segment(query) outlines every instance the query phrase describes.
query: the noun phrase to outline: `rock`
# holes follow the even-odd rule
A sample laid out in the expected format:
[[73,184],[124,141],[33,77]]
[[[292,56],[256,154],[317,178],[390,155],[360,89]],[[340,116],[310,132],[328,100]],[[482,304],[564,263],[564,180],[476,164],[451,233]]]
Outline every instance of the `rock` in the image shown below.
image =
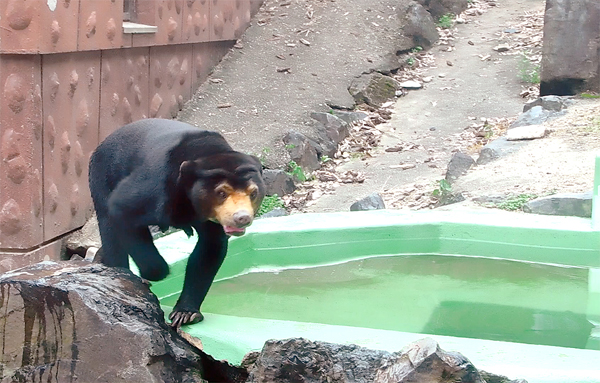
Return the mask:
[[287,173],[282,170],[265,169],[263,172],[263,179],[265,183],[266,189],[266,195],[270,196],[277,195],[281,197],[293,193],[296,188],[292,177]]
[[69,259],[75,254],[85,258],[88,249],[92,248],[99,249],[101,246],[101,241],[96,214],[94,213],[90,219],[86,222],[82,228],[76,231],[67,237],[66,244],[66,257]]
[[465,11],[468,7],[469,0],[416,0],[427,9],[435,19],[439,19],[442,16],[450,13],[457,15]]
[[204,381],[243,382],[247,376],[246,371],[215,360],[181,337],[166,323],[157,298],[139,278],[127,270],[82,262],[66,262],[44,262],[7,273],[0,277],[2,311],[0,316],[6,336],[2,340],[2,367],[3,381],[10,382],[22,381],[83,382],[101,381],[134,383],[159,382],[199,382]]
[[528,140],[542,138],[546,135],[546,127],[542,125],[528,125],[514,128],[508,130],[506,134],[506,139],[509,141],[524,140]]
[[244,358],[241,365],[248,366],[249,376],[248,383],[269,383],[328,382],[334,383],[353,382],[373,382],[377,370],[380,366],[384,357],[388,356],[389,352],[372,350],[354,345],[341,345],[322,342],[314,342],[300,338],[284,340],[268,340],[259,354],[251,353]]
[[509,126],[512,128],[521,126],[534,125],[540,125],[551,117],[557,115],[549,111],[543,109],[542,106],[534,106],[524,113],[523,113]]
[[506,137],[502,137],[490,142],[483,147],[480,151],[479,156],[476,162],[477,165],[483,165],[503,156],[515,152],[525,143],[517,141],[508,141]]
[[317,150],[319,157],[325,155],[332,158],[335,154],[341,141],[349,135],[348,123],[334,115],[329,113],[314,112],[309,115],[318,122],[316,128],[318,140],[317,140],[321,147],[321,151]]
[[415,45],[411,38],[401,35],[398,39],[397,43],[398,43],[397,47],[390,52],[384,54],[380,62],[373,68],[375,72],[381,73],[385,75],[392,76],[406,65],[406,58],[400,53],[408,52],[415,47]]
[[436,205],[438,207],[444,206],[461,202],[465,201],[465,198],[463,194],[459,192],[460,193],[442,193]]
[[478,371],[469,360],[459,353],[443,351],[433,339],[427,338],[411,343],[400,352],[394,353],[372,350],[354,345],[340,345],[323,342],[314,342],[300,338],[295,339],[267,341],[260,353],[249,353],[241,364],[247,367],[250,375],[247,383],[288,383],[307,382],[354,383],[400,383],[417,382],[440,383],[446,382],[485,383]]
[[289,215],[289,214],[286,209],[282,208],[276,208],[256,218],[272,218],[285,216]]
[[479,196],[472,199],[473,202],[475,202],[483,204],[491,204],[496,205],[505,202],[508,198],[507,196],[503,195],[491,195],[487,196]]
[[369,117],[366,113],[362,112],[355,112],[339,110],[333,109],[335,110],[332,110],[333,115],[334,115],[349,124],[360,121],[364,120]]
[[468,359],[459,353],[442,351],[436,341],[430,338],[425,338],[412,343],[398,353],[394,353],[392,357],[388,358],[377,372],[373,383],[441,382],[485,383],[478,371]]
[[373,73],[369,74],[364,74],[352,81],[348,90],[358,104],[365,103],[374,107],[379,107],[388,100],[394,98],[396,91],[398,88],[398,83],[391,77],[383,75],[379,73]]
[[350,211],[361,211],[372,210],[385,209],[385,205],[381,195],[377,193],[374,193],[362,199],[357,201],[350,206]]
[[431,14],[420,4],[416,2],[412,2],[405,8],[400,7],[399,16],[403,24],[401,41],[406,40],[405,46],[410,46],[405,50],[400,49],[400,51],[408,52],[413,47],[419,46],[425,49],[429,49],[438,41],[439,37],[436,27],[435,21]]
[[527,202],[523,207],[524,212],[529,213],[547,215],[569,216],[586,217],[591,217],[592,209],[592,192],[586,193],[573,193],[557,194],[539,198]]
[[574,103],[571,97],[564,97],[558,96],[550,95],[541,97],[524,105],[523,112],[526,112],[532,108],[536,106],[541,106],[544,110],[556,112],[560,112],[561,111],[569,106]]
[[509,44],[501,44],[494,47],[493,50],[499,52],[505,52],[510,50],[511,48]]
[[451,184],[458,178],[462,175],[466,173],[475,163],[474,159],[470,156],[460,152],[456,152],[452,157],[448,165],[445,180]]
[[574,95],[584,90],[600,91],[600,84],[598,80],[598,69],[600,65],[600,22],[600,2],[596,0],[547,0],[544,20],[540,91],[540,95]]
[[301,133],[293,131],[289,131],[283,138],[283,141],[290,155],[291,160],[307,171],[313,171],[321,167],[315,147],[316,142],[312,141]]
[[480,374],[483,379],[484,379],[486,383],[528,383],[526,380],[522,379],[511,380],[510,378],[506,377],[507,376],[493,374],[485,371],[479,370]]
[[400,87],[407,89],[420,89],[422,88],[422,84],[420,82],[416,81],[412,81],[408,80],[410,81],[405,81],[399,84]]

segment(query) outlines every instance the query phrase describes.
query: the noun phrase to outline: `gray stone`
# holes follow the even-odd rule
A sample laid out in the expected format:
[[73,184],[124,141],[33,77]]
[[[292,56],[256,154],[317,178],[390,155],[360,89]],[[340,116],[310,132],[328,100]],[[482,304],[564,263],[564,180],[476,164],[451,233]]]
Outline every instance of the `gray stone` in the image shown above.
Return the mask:
[[335,110],[335,108],[332,112],[333,114],[344,121],[349,124],[353,124],[355,122],[362,121],[369,117],[366,113],[362,112],[347,111],[341,110]]
[[265,183],[266,189],[266,195],[270,196],[277,195],[281,197],[289,194],[293,193],[296,188],[293,179],[289,174],[282,170],[265,169],[263,172],[263,178]]
[[388,100],[393,99],[398,88],[398,83],[391,77],[375,72],[376,73],[364,74],[362,75],[352,81],[348,89],[350,93],[354,98],[358,104],[364,103],[374,107],[379,107]]
[[526,380],[522,379],[511,380],[510,378],[506,377],[507,376],[493,374],[485,371],[479,370],[480,374],[483,379],[484,379],[486,383],[528,383]]
[[490,142],[483,147],[480,151],[479,156],[476,163],[478,165],[483,165],[508,154],[516,152],[520,147],[524,145],[524,142],[516,141],[508,141],[506,137],[502,137]]
[[544,35],[542,53],[540,95],[574,95],[584,90],[600,91],[599,71],[600,61],[600,2],[596,0],[547,0],[543,31]]
[[550,95],[548,96],[544,96],[525,104],[523,108],[523,112],[526,112],[532,108],[536,106],[540,106],[544,109],[548,111],[559,112],[566,108],[574,103],[573,99],[570,97],[568,97]]
[[66,238],[66,258],[70,259],[72,255],[77,254],[85,258],[86,253],[89,248],[95,248],[97,249],[101,247],[101,241],[96,214],[94,213],[90,219],[86,222],[82,228],[74,232]]
[[540,105],[530,108],[527,112],[523,113],[511,124],[510,128],[513,128],[521,126],[534,125],[539,125],[548,120],[553,113],[549,111],[544,109]]
[[249,370],[248,383],[288,383],[307,382],[354,383],[400,383],[417,382],[440,383],[446,382],[485,383],[478,371],[468,359],[459,353],[443,351],[433,339],[427,338],[411,343],[399,352],[393,353],[368,349],[354,345],[340,345],[323,342],[314,342],[300,338],[284,340],[271,340],[266,342],[260,353],[249,353],[241,364]]
[[374,193],[370,195],[353,203],[350,208],[350,211],[361,211],[372,210],[385,209],[385,205],[381,195],[377,193]]
[[539,198],[530,201],[523,206],[523,211],[529,213],[547,215],[569,216],[586,217],[591,217],[592,209],[592,192],[586,193],[571,193],[557,194]]
[[434,19],[427,9],[417,2],[411,2],[407,7],[401,10],[399,16],[403,23],[402,35],[399,39],[399,43],[409,48],[399,50],[406,52],[414,47],[419,46],[425,49],[431,48],[439,39],[439,35],[436,28],[436,24]]
[[44,262],[28,267],[15,270],[0,276],[1,306],[0,320],[7,335],[2,340],[2,360],[1,365],[3,382],[128,382],[132,383],[161,382],[202,382],[206,380],[213,382],[244,382],[247,376],[246,371],[215,360],[182,337],[166,323],[157,298],[140,279],[127,270],[82,262],[66,262]]
[[434,18],[438,19],[442,16],[450,13],[457,15],[461,13],[467,9],[469,1],[467,0],[416,0],[421,4],[429,11]]
[[314,383],[321,382],[342,383],[351,382],[362,383],[373,382],[375,375],[383,360],[390,353],[383,351],[372,350],[354,345],[341,345],[323,342],[317,342],[299,338],[284,340],[270,340],[266,342],[260,353],[251,353],[247,355],[242,363],[249,371],[248,383],[296,383],[301,382]]
[[309,115],[318,122],[316,127],[317,137],[317,142],[320,144],[321,150],[317,150],[319,157],[325,155],[331,158],[334,156],[341,141],[349,135],[348,123],[333,114],[318,112],[314,112]]
[[416,81],[412,81],[408,80],[410,81],[405,81],[399,84],[400,87],[407,89],[420,89],[422,88],[422,84],[420,82]]
[[529,140],[541,138],[545,136],[547,131],[545,126],[541,125],[527,125],[513,128],[508,130],[506,134],[506,138],[508,141],[525,140]]
[[505,202],[508,198],[507,196],[503,195],[491,195],[487,196],[479,196],[472,199],[473,202],[475,202],[483,204],[489,204],[496,205]]
[[289,214],[286,209],[282,208],[276,208],[256,218],[272,218],[285,216],[289,215]]
[[461,152],[456,152],[452,157],[448,165],[445,180],[451,184],[458,178],[462,175],[466,173],[475,163],[474,159],[470,156]]
[[459,192],[460,193],[442,193],[439,200],[438,199],[437,206],[439,207],[457,203],[462,202],[466,200],[463,194]]
[[299,132],[291,131],[286,134],[283,138],[283,141],[289,153],[291,160],[307,171],[313,171],[320,168],[320,164],[315,146],[316,143]]
[[499,44],[493,48],[494,51],[501,52],[505,52],[510,50],[511,48],[512,47],[508,44]]
[[425,338],[412,343],[399,352],[394,354],[384,362],[377,372],[373,383],[393,383],[426,382],[436,383],[447,382],[478,383],[485,383],[475,366],[465,357],[461,354],[456,352],[447,352],[441,349],[436,341],[430,338]]

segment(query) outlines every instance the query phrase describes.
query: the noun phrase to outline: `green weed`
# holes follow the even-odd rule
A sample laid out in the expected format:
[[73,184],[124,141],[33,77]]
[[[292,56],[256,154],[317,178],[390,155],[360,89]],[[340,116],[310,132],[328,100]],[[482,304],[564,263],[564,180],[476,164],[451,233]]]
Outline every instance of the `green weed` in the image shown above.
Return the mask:
[[585,99],[596,99],[600,98],[600,95],[596,94],[593,94],[585,92],[583,93],[581,93],[581,97]]
[[267,196],[264,198],[262,203],[257,213],[257,216],[260,216],[273,210],[277,208],[282,208],[285,206],[283,201],[278,195],[274,195],[272,196]]
[[513,211],[522,210],[523,206],[529,201],[537,198],[539,196],[532,194],[520,194],[520,195],[510,198],[503,202],[496,204],[496,207],[503,210]]
[[409,66],[413,66],[416,62],[415,58],[413,57],[408,57],[406,60],[406,64]]
[[519,61],[518,67],[519,71],[518,76],[521,81],[525,83],[538,84],[540,83],[540,65],[532,62],[527,55],[523,53]]
[[445,179],[442,179],[438,181],[438,186],[437,188],[433,190],[432,195],[437,198],[441,198],[444,196],[451,194],[452,190],[451,184]]
[[295,180],[301,183],[306,181],[307,179],[306,175],[301,167],[294,161],[290,161],[288,164],[288,174],[290,174],[294,179]]
[[449,13],[442,16],[438,19],[438,24],[437,22],[438,27],[442,28],[443,29],[448,29],[452,27],[454,19],[454,15]]

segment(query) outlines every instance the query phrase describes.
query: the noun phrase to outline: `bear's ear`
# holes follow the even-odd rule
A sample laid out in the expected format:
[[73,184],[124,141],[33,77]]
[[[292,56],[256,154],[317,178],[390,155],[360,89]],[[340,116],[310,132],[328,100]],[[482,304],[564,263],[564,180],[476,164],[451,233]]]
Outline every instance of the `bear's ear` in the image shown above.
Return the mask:
[[178,176],[177,183],[178,185],[186,180],[193,179],[197,178],[197,174],[200,168],[200,164],[196,161],[185,161],[181,163]]
[[251,155],[250,156],[256,163],[259,173],[260,174],[262,175],[263,173],[263,166],[258,156]]
[[194,161],[184,161],[180,166],[177,182],[179,184],[191,181],[192,183],[200,179],[207,179],[217,177],[227,177],[227,172],[221,169],[204,169],[203,164],[201,160],[196,160]]

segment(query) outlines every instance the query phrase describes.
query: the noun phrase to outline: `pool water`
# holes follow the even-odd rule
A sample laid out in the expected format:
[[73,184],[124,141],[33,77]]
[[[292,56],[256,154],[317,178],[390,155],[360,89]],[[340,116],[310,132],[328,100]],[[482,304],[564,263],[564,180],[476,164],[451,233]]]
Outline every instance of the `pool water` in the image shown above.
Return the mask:
[[[240,317],[258,318],[341,325],[410,332],[578,348],[585,348],[592,328],[585,314],[588,301],[588,270],[584,268],[565,267],[505,260],[433,255],[403,255],[371,258],[328,266],[252,273],[220,281],[214,283],[202,308],[203,312]],[[162,300],[164,305],[173,306],[177,295]]]

